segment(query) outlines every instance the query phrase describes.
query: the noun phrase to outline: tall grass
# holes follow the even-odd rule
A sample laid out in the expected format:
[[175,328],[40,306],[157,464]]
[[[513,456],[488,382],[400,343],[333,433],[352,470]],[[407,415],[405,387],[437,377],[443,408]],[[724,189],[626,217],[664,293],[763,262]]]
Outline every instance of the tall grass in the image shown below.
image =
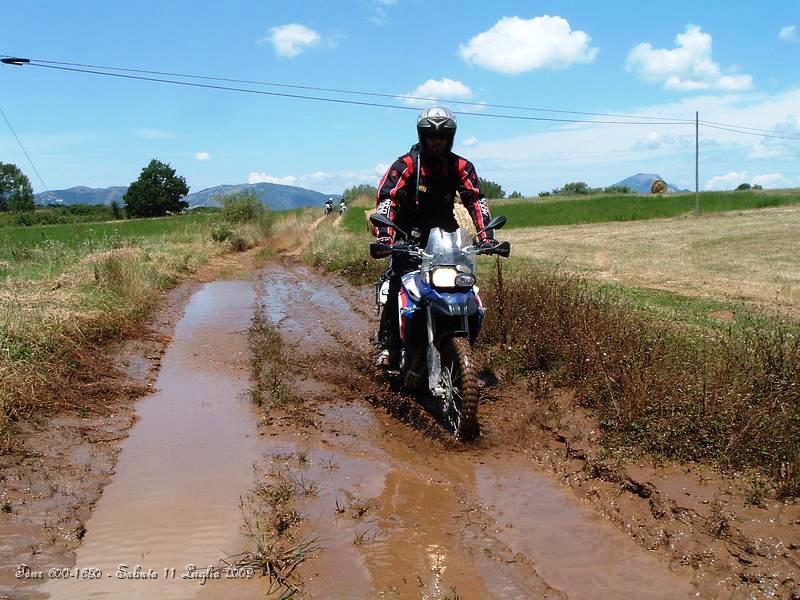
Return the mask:
[[[14,423],[63,408],[85,409],[89,401],[79,390],[80,385],[109,374],[101,372],[107,362],[101,346],[105,341],[135,330],[161,299],[162,292],[215,256],[231,251],[246,249],[263,240],[271,224],[269,214],[260,214],[228,224],[216,217],[211,223],[205,215],[127,221],[110,224],[77,225],[72,230],[46,227],[46,239],[27,238],[17,230],[9,232],[20,237],[0,248],[7,260],[0,259],[0,352],[0,451],[12,449]],[[217,222],[230,228],[228,237],[216,240],[213,236]]]
[[535,269],[499,278],[484,287],[484,301],[490,308],[482,335],[485,343],[503,344],[503,351],[495,355],[504,365],[524,374],[546,372],[557,384],[575,387],[580,402],[598,413],[609,446],[634,447],[674,459],[704,461],[735,469],[755,467],[775,479],[786,497],[800,495],[800,338],[796,322],[751,319],[724,330],[697,333],[671,323],[653,321],[577,278]]

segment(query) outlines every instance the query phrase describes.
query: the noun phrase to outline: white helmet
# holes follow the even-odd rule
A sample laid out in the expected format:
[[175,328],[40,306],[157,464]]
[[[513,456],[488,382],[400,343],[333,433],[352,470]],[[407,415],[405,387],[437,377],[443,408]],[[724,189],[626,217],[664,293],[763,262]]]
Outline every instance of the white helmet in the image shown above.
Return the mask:
[[457,127],[456,117],[454,113],[448,109],[442,106],[434,106],[420,112],[417,121],[418,138],[421,146],[424,148],[424,138],[427,133],[434,132],[442,132],[448,134],[448,141],[446,149],[449,152],[452,148]]

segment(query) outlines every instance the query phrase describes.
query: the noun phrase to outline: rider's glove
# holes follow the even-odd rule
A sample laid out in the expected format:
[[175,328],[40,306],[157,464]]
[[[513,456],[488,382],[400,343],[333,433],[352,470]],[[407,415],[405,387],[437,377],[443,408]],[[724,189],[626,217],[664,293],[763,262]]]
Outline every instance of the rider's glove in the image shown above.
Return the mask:
[[495,248],[499,243],[496,239],[491,238],[485,240],[480,243],[480,250],[491,250]]
[[394,240],[391,237],[387,236],[383,236],[385,237],[380,237],[377,239],[378,243],[384,244],[388,246],[392,246],[394,244]]

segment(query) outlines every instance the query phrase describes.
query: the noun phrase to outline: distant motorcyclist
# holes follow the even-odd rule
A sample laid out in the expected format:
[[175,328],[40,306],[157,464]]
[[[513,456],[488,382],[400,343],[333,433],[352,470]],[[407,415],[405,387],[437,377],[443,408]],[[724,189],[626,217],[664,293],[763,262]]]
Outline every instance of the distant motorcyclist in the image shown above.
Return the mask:
[[347,204],[343,197],[339,204],[339,214],[342,215],[347,209]]
[[325,203],[325,210],[324,214],[327,215],[332,213],[333,207],[333,200],[330,196],[327,201]]
[[[430,229],[438,226],[451,232],[459,228],[453,212],[456,193],[468,211],[478,231],[482,231],[491,218],[488,203],[479,188],[479,179],[471,162],[453,153],[452,149],[457,126],[456,117],[448,108],[435,106],[420,112],[417,119],[418,143],[412,146],[409,152],[395,160],[382,179],[378,187],[376,209],[407,233],[416,228],[421,232],[421,245],[425,245]],[[397,314],[397,299],[404,267],[393,262],[387,301],[382,314],[377,340],[380,351],[375,362],[376,366],[392,368],[397,364],[400,341]],[[380,243],[394,245],[395,233],[393,228],[379,227],[376,234]],[[492,230],[485,230],[480,237],[481,242],[494,243]]]

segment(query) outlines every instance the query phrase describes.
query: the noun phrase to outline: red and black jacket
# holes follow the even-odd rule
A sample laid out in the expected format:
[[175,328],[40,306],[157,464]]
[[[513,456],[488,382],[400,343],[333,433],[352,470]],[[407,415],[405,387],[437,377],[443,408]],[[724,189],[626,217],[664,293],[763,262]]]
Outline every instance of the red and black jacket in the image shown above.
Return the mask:
[[[420,162],[420,146],[416,143],[408,153],[395,160],[380,182],[377,194],[377,212],[384,215],[407,233],[415,226],[421,230],[425,240],[431,228],[439,227],[452,231],[459,227],[453,213],[456,191],[469,213],[478,231],[482,230],[491,219],[488,203],[479,189],[479,179],[471,162],[449,151],[441,160],[428,160],[423,156]],[[394,229],[379,227],[377,236],[394,238]],[[480,235],[481,240],[491,239],[493,233],[490,229]]]

